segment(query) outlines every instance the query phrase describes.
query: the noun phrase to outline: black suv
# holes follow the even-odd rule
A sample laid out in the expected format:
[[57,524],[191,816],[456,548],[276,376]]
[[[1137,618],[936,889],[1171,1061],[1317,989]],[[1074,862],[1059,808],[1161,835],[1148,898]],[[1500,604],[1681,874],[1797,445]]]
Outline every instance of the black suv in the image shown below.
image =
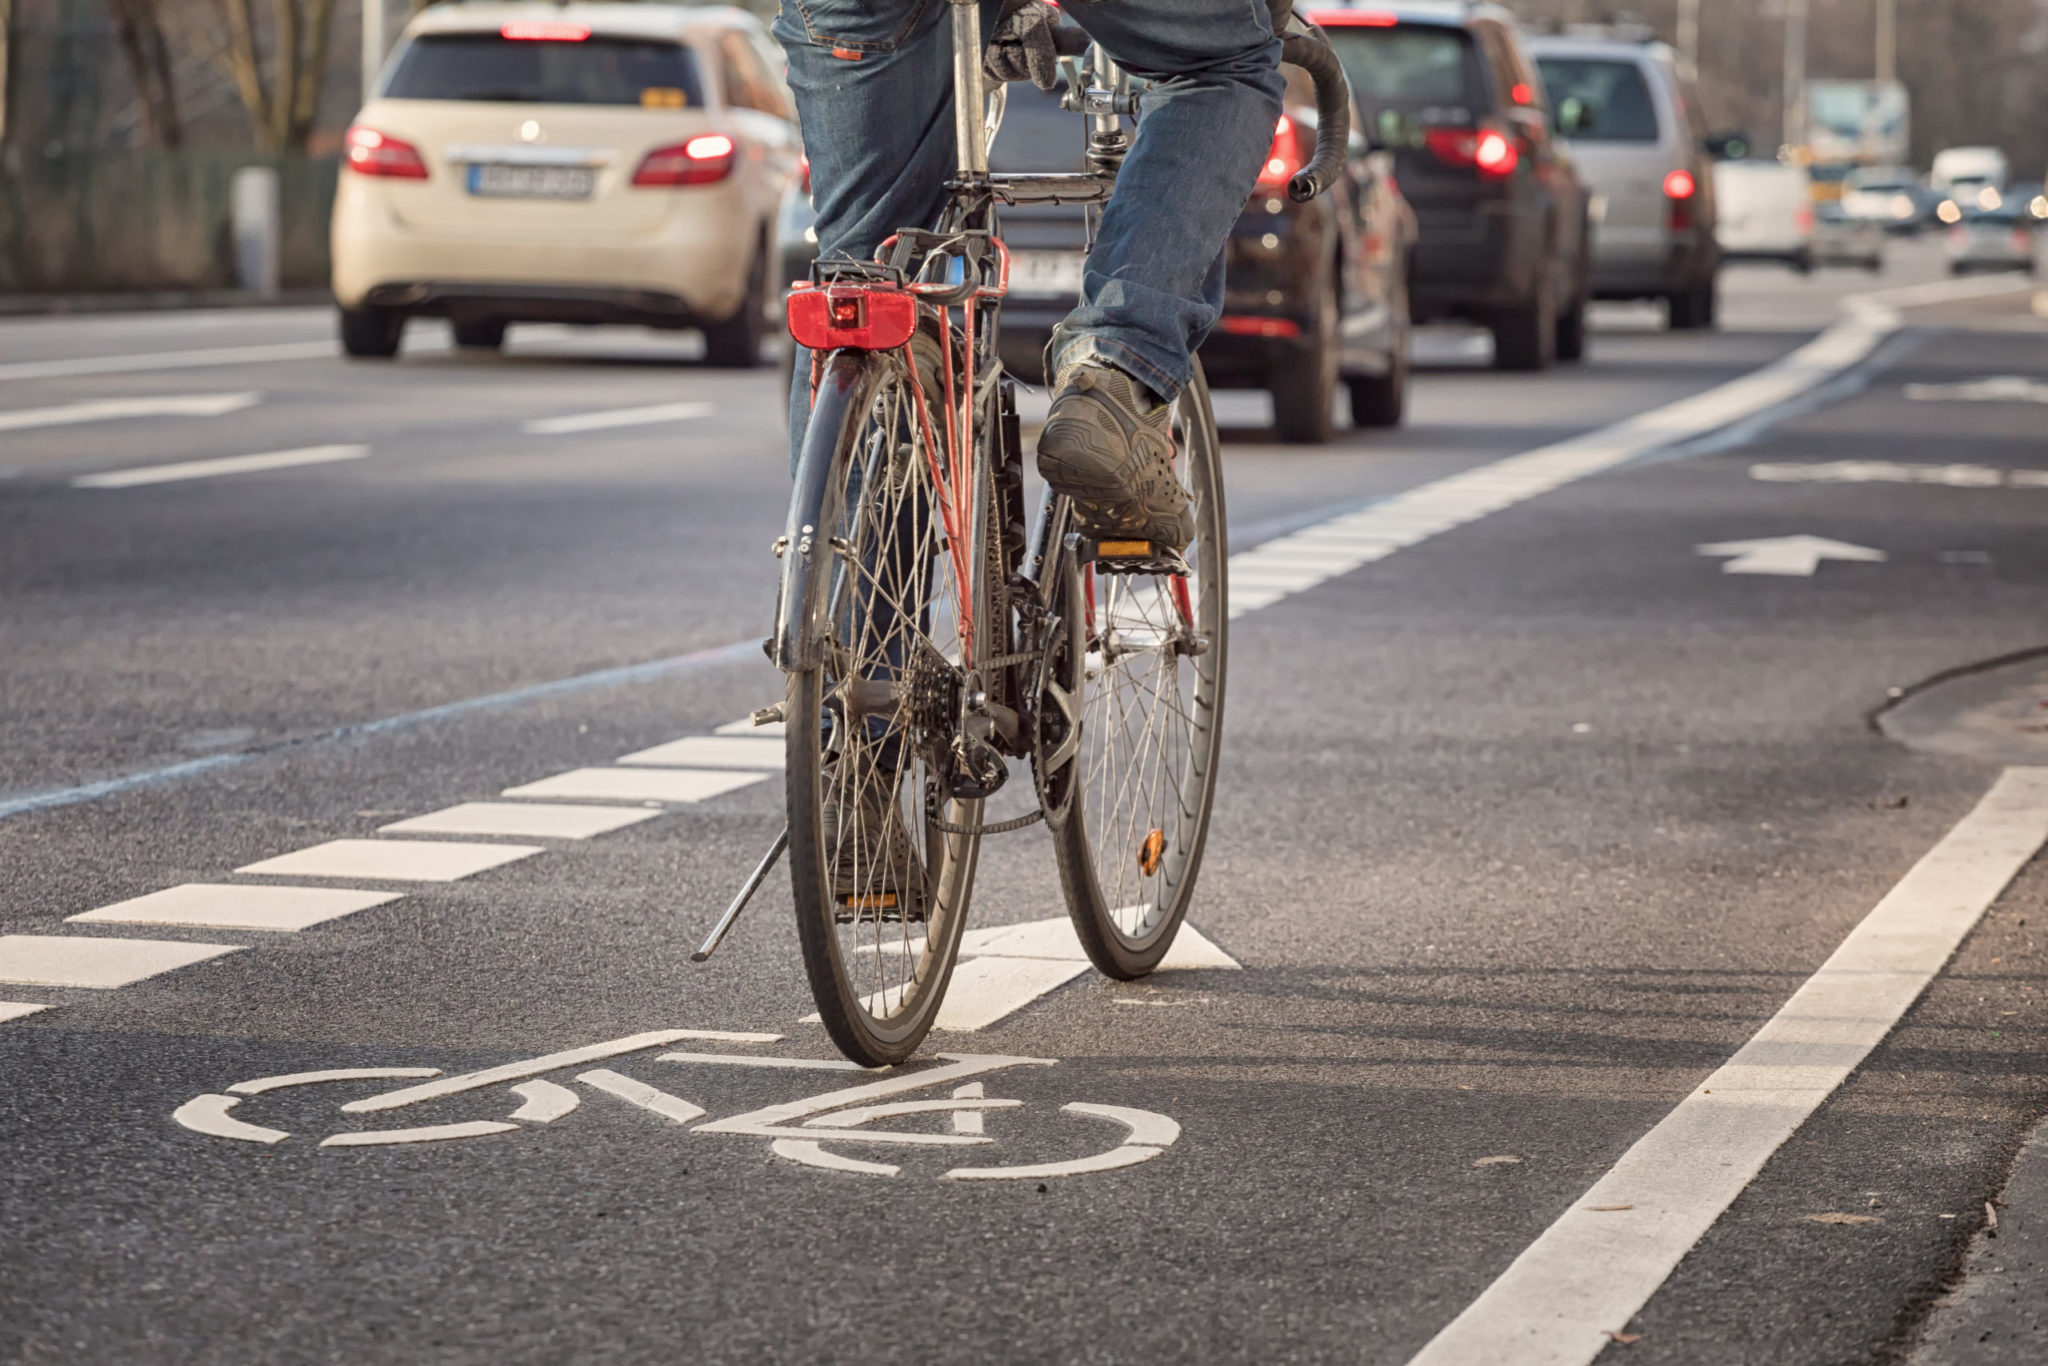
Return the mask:
[[1307,9],[1307,16],[1326,29],[1351,82],[1370,142],[1393,151],[1396,176],[1419,221],[1419,241],[1413,257],[1410,302],[1416,320],[1458,317],[1490,328],[1499,369],[1536,370],[1583,354],[1589,274],[1589,191],[1554,133],[1540,77],[1519,39],[1512,16],[1496,5],[1401,3],[1381,6]]

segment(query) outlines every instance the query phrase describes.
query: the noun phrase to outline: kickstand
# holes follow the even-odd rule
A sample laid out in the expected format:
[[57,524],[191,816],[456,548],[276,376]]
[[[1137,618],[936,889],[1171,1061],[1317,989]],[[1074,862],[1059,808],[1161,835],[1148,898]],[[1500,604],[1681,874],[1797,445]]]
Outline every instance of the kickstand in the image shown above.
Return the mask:
[[748,878],[700,948],[692,954],[692,962],[701,963],[708,960],[730,930],[749,901],[758,890],[788,846],[789,830],[785,825],[766,854]]

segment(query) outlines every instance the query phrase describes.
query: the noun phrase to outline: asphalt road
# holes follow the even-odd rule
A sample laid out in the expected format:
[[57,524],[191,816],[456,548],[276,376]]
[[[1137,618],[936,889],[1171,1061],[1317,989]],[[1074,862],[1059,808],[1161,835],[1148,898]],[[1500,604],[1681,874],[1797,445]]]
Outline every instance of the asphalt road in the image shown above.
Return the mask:
[[[1241,552],[1331,521],[1455,497],[1465,510],[1386,558],[1278,593],[1233,623],[1225,773],[1197,907],[1204,963],[1130,985],[1044,967],[1063,950],[985,947],[993,1023],[937,1034],[900,1094],[1024,1103],[875,1122],[992,1143],[917,1147],[836,1140],[809,1153],[900,1165],[895,1176],[823,1170],[770,1138],[701,1128],[756,1108],[892,1078],[755,1063],[834,1057],[810,1010],[780,874],[710,965],[688,953],[780,824],[780,780],[605,808],[648,818],[587,839],[429,835],[514,861],[436,882],[391,863],[424,837],[379,828],[731,723],[781,693],[761,655],[787,478],[775,374],[704,369],[688,339],[536,327],[482,358],[420,326],[398,364],[344,363],[319,310],[0,321],[0,935],[0,1001],[46,1007],[0,1024],[0,1360],[28,1362],[403,1361],[1410,1361],[1456,1319],[1533,1345],[1426,1359],[1820,1363],[1925,1358],[1959,1334],[2035,1332],[1972,1285],[2009,1282],[1988,1214],[2048,1205],[2039,1176],[2000,1192],[2048,1102],[2048,868],[1994,878],[1947,950],[1917,942],[1932,981],[1904,1015],[1798,1016],[1800,991],[1881,904],[1960,899],[1978,864],[2027,862],[2047,795],[2025,788],[2029,720],[1990,758],[1906,747],[1871,718],[1942,674],[2048,645],[2048,325],[2023,287],[1895,296],[1881,326],[1848,296],[1935,280],[1925,248],[1898,246],[1888,276],[1731,271],[1719,333],[1665,334],[1646,309],[1602,308],[1589,361],[1539,377],[1492,374],[1478,337],[1430,331],[1407,428],[1310,450],[1271,444],[1261,397],[1222,396],[1233,545]],[[375,892],[296,931],[65,918],[190,885]],[[1618,1317],[1573,1325],[1594,1347],[1544,1357],[1504,1288],[1559,1273],[1547,1237],[1605,1217],[1591,1296],[1639,1283]],[[1681,1124],[1773,1017],[1794,1023],[1785,1076],[1847,1071],[1801,1102],[1770,1092],[1790,1138],[1758,1149],[1739,1123]],[[988,845],[974,923],[1010,926],[1063,914],[1042,831]],[[421,1080],[393,1076],[230,1091],[238,1083],[348,1067],[470,1073],[541,1058],[535,1068],[382,1112],[338,1108]],[[337,839],[370,842],[352,876],[235,869]],[[1546,446],[1581,462],[1478,511],[1471,492]],[[1133,1166],[972,1181],[948,1170],[1069,1163],[1115,1149]],[[321,1145],[322,1138],[452,1125],[473,1137]],[[55,986],[125,954],[131,985]],[[226,473],[181,465],[281,452],[298,463]],[[228,893],[176,901],[169,920],[220,920]],[[941,1054],[997,1059],[921,1092]],[[1802,574],[1798,546],[1746,546],[1804,535],[1834,543]],[[1760,404],[1722,387],[1759,372],[1781,387]],[[1588,1205],[1620,1166],[1635,1194]],[[1790,572],[1723,572],[1751,554]]]

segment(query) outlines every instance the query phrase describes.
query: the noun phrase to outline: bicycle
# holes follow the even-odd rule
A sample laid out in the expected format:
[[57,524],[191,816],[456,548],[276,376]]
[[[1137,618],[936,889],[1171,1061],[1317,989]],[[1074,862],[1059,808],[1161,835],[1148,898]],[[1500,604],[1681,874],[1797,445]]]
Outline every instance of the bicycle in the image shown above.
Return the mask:
[[[812,406],[784,536],[772,661],[787,674],[786,699],[755,718],[785,723],[788,825],[695,957],[707,958],[786,847],[807,978],[829,1035],[850,1059],[874,1067],[907,1059],[934,1023],[958,953],[982,837],[1045,821],[1077,935],[1097,969],[1120,980],[1145,975],[1166,955],[1193,895],[1214,799],[1227,659],[1226,538],[1218,437],[1201,369],[1175,403],[1171,426],[1179,474],[1193,498],[1198,533],[1185,551],[1080,535],[1065,500],[1046,492],[1027,535],[1019,417],[996,344],[1010,261],[996,224],[999,204],[1084,203],[1090,244],[1130,143],[1121,120],[1137,115],[1139,95],[1098,44],[1064,54],[1066,106],[1089,120],[1084,172],[991,175],[986,156],[1001,120],[1007,87],[985,95],[979,13],[973,0],[951,0],[958,168],[938,227],[896,232],[870,262],[820,261],[788,297],[790,334],[811,351]],[[1303,201],[1332,184],[1349,138],[1349,88],[1325,38],[1299,19],[1283,35],[1283,57],[1314,77],[1319,115],[1315,153],[1288,186]],[[1007,781],[1011,759],[1029,762],[1038,809],[1017,819],[983,823],[984,805]]]

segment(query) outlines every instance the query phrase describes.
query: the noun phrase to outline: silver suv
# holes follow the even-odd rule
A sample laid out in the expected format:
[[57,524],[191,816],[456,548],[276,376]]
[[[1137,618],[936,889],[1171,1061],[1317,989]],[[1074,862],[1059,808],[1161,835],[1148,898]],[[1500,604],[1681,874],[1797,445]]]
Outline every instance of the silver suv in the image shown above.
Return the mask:
[[1569,140],[1579,169],[1595,195],[1591,293],[1602,299],[1662,298],[1674,330],[1713,326],[1720,259],[1715,243],[1715,202],[1705,126],[1696,87],[1674,52],[1663,43],[1568,34],[1529,38],[1528,45],[1543,79],[1559,132]]

